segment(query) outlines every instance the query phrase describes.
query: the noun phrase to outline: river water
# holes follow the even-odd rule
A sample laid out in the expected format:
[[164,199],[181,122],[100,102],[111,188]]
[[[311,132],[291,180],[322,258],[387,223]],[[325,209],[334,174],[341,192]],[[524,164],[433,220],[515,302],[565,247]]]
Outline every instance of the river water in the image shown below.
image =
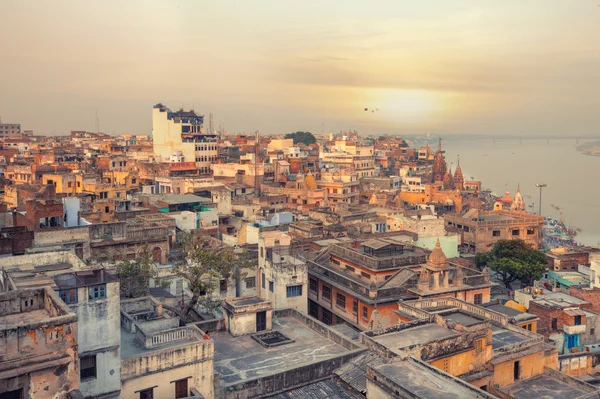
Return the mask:
[[[483,139],[451,139],[443,143],[448,164],[453,161],[452,170],[456,168],[457,156],[460,155],[460,163],[465,179],[474,178],[481,181],[483,189],[488,188],[498,195],[502,195],[507,189],[513,197],[519,184],[529,212],[537,213],[539,201],[539,189],[535,187],[535,183],[547,183],[542,195],[542,215],[560,219],[560,211],[568,227],[578,227],[582,229],[575,239],[582,244],[597,246],[600,242],[600,157],[585,155],[577,151],[575,140],[549,140],[529,139],[520,141],[516,139],[501,140]],[[562,208],[557,211],[556,206]]]

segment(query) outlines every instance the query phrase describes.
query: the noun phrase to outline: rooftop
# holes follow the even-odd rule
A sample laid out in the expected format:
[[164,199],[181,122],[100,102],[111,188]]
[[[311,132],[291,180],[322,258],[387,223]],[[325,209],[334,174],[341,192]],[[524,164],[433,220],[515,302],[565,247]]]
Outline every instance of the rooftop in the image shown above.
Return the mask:
[[443,314],[446,320],[451,320],[466,327],[468,327],[479,324],[486,321],[474,317],[462,312],[458,311],[447,314]]
[[322,335],[294,317],[280,317],[273,315],[273,330],[280,331],[295,342],[285,345],[266,349],[248,335],[235,337],[226,332],[217,332],[212,335],[215,345],[215,353],[214,357],[215,371],[221,375],[221,379],[225,385],[274,373],[290,368],[295,368],[315,362],[336,357],[348,352],[347,349]]
[[517,332],[502,328],[503,327],[492,326],[492,345],[493,351],[504,347],[510,345],[520,342],[525,341],[529,339],[529,337],[525,335],[517,333]]
[[439,339],[456,337],[459,335],[447,328],[436,324],[427,324],[419,326],[373,337],[373,340],[391,349],[399,349],[418,344],[424,344]]
[[363,399],[366,397],[342,381],[334,378],[330,378],[298,388],[272,396],[268,397],[270,399],[285,399],[289,398],[300,399],[329,398],[327,399]]
[[574,399],[586,396],[589,392],[586,391],[566,382],[553,377],[546,374],[542,374],[533,378],[517,382],[501,390],[508,391],[513,398],[518,399],[528,399],[532,398],[541,399]]
[[161,201],[167,204],[172,205],[182,204],[195,203],[199,202],[202,203],[206,202],[208,203],[212,202],[209,199],[191,194],[175,194],[173,195],[169,195],[162,198]]
[[484,392],[472,387],[458,379],[453,378],[438,371],[434,370],[411,359],[407,359],[400,361],[395,361],[390,363],[386,363],[372,367],[378,374],[382,375],[396,385],[400,387],[411,395],[411,397],[422,398],[451,399],[476,398],[488,398],[490,396]]

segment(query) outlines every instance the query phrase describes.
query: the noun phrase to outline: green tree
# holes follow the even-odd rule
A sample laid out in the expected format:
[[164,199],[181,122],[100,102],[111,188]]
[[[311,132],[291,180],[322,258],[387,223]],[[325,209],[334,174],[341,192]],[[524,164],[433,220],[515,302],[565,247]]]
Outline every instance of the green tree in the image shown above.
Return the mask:
[[190,233],[184,233],[181,240],[181,245],[184,256],[182,260],[177,263],[173,269],[173,273],[187,282],[188,288],[192,293],[192,297],[185,306],[183,310],[183,315],[187,316],[192,309],[199,305],[208,310],[215,310],[220,308],[221,302],[212,298],[212,293],[219,287],[221,279],[229,279],[235,271],[236,263],[236,256],[231,248],[225,245],[217,246],[211,246],[205,241],[200,240]]
[[309,132],[298,131],[294,133],[289,133],[285,135],[286,140],[287,139],[293,139],[294,144],[300,143],[304,143],[305,145],[309,145],[315,143],[316,139],[313,134]]
[[524,241],[519,239],[513,240],[499,240],[494,246],[491,251],[478,254],[475,258],[476,265],[481,269],[487,267],[499,275],[506,288],[511,289],[510,284],[518,280],[528,285],[541,278],[546,270],[546,258],[543,253],[535,249]]
[[159,285],[161,285],[161,281],[158,275],[158,272],[151,258],[150,250],[146,245],[140,257],[133,259],[127,259],[121,260],[116,263],[116,277],[119,279],[121,295],[130,298],[135,298],[145,296],[149,294],[149,280],[152,279]]

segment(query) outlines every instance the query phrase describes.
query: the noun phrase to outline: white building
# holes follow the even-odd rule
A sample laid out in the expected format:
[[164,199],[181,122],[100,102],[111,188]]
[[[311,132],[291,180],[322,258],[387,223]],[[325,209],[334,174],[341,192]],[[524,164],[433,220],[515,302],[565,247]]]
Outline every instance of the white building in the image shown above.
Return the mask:
[[289,235],[280,231],[260,232],[259,241],[259,253],[257,278],[258,282],[258,295],[272,303],[273,309],[281,309],[292,308],[307,315],[308,295],[307,289],[308,279],[307,264],[297,256],[290,247],[291,239]]
[[193,110],[187,111],[181,110],[174,112],[164,105],[159,103],[153,107],[153,137],[154,155],[166,161],[170,161],[172,156],[176,159],[183,162],[194,162],[201,173],[210,173],[211,164],[215,162],[218,156],[218,147],[216,135],[204,133],[203,123],[204,117],[197,114]]

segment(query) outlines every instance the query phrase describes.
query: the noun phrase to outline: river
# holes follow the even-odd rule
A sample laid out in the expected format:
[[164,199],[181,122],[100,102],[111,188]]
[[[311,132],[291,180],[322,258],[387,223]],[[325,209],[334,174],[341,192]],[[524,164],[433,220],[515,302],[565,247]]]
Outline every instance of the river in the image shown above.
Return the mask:
[[[576,150],[576,140],[550,140],[528,139],[522,140],[462,139],[450,138],[442,144],[448,164],[453,161],[452,170],[456,168],[457,156],[460,155],[460,164],[466,180],[473,178],[481,181],[483,189],[488,188],[498,195],[502,195],[507,189],[513,197],[519,183],[528,211],[537,213],[539,201],[539,189],[535,187],[535,183],[547,183],[542,195],[542,215],[559,219],[561,210],[566,225],[570,227],[578,227],[582,229],[575,239],[581,243],[594,246],[600,244],[600,157],[586,155]],[[562,208],[557,211],[556,206]]]

